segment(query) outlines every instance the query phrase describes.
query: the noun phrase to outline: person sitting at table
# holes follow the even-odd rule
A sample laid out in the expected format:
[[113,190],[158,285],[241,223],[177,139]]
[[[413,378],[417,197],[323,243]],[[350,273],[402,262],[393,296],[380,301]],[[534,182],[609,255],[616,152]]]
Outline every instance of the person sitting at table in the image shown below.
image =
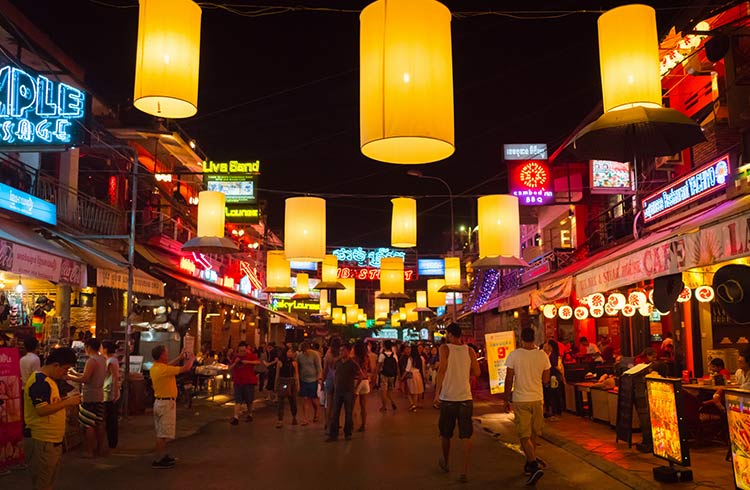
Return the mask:
[[600,352],[598,347],[594,344],[591,344],[587,338],[588,337],[580,337],[580,344],[579,355],[585,356],[590,355],[593,359],[594,362],[604,362]]
[[663,342],[660,349],[659,358],[665,360],[669,361],[673,361],[675,356],[674,347],[674,341],[670,338],[666,338]]
[[600,341],[598,345],[602,358],[605,363],[609,363],[614,361],[614,349],[612,345],[611,340],[605,335],[601,335]]
[[750,349],[746,348],[740,351],[738,358],[738,369],[735,374],[736,383],[740,389],[750,390]]
[[729,370],[725,366],[724,361],[720,358],[713,358],[710,362],[708,367],[709,375],[711,376],[722,375],[727,380],[731,379],[731,374]]

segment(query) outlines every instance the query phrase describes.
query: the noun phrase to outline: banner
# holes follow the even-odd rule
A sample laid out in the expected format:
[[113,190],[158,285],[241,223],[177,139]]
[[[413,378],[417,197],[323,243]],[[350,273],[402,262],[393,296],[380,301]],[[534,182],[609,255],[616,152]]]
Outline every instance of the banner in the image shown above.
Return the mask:
[[543,305],[553,303],[558,300],[566,299],[570,297],[573,287],[573,278],[570,276],[550,284],[542,288],[531,292],[530,303],[532,308],[538,308]]
[[693,268],[711,265],[750,255],[750,212],[746,212],[736,218],[711,225],[691,233],[686,233],[630,253],[614,260],[609,259],[605,264],[576,275],[576,291],[578,296],[582,297],[598,292],[603,292],[632,284],[644,280],[685,271]]
[[22,463],[23,459],[22,443],[23,435],[22,408],[22,390],[20,374],[19,351],[15,348],[0,348],[0,470],[4,468]]
[[64,258],[21,245],[5,240],[0,240],[0,270],[22,275],[27,275],[33,278],[46,280],[56,283],[60,282],[82,287],[86,286],[86,268],[84,264],[70,259]]
[[500,332],[485,334],[485,338],[491,394],[500,394],[504,393],[506,374],[507,369],[505,364],[508,354],[515,349],[515,335],[513,331],[508,331],[504,332]]

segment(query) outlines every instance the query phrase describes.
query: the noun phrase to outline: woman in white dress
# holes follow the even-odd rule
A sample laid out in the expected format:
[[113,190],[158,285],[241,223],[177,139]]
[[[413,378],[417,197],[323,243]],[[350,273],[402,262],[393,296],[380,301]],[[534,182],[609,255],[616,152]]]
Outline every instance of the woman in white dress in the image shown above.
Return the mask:
[[410,402],[410,406],[409,410],[413,412],[417,410],[419,402],[419,408],[421,408],[421,397],[424,393],[424,364],[421,356],[416,349],[411,349],[404,372],[404,377],[406,381],[408,395]]

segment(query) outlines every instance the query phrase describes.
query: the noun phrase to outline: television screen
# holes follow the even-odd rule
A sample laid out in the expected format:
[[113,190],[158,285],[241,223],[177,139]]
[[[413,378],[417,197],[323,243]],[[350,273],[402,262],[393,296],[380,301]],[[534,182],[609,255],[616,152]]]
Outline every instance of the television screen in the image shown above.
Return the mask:
[[684,428],[682,423],[681,388],[680,380],[660,378],[647,378],[646,382],[653,441],[653,454],[668,461],[686,466],[690,464],[689,454],[684,435]]
[[729,430],[733,470],[736,488],[750,490],[750,394],[728,390],[725,393],[725,400]]
[[591,193],[608,194],[616,194],[632,192],[632,185],[630,163],[601,160],[592,160],[591,163],[590,181]]
[[438,276],[442,277],[445,273],[445,267],[443,259],[418,259],[418,276]]

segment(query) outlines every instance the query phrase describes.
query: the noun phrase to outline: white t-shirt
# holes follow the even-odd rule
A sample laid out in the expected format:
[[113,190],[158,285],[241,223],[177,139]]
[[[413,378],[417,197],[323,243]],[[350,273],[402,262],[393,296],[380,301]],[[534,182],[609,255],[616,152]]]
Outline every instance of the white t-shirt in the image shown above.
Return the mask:
[[537,349],[531,349],[518,348],[510,353],[506,360],[506,366],[514,371],[513,394],[511,399],[515,402],[532,402],[543,401],[544,396],[543,393],[542,376],[544,371],[550,369],[551,367],[547,354],[541,350]]
[[746,376],[742,369],[738,369],[735,374],[737,384],[739,385],[740,389],[750,389],[750,373]]
[[19,364],[20,364],[21,377],[22,381],[22,386],[25,386],[28,378],[36,371],[40,370],[40,358],[36,354],[29,352],[24,355],[20,360]]

